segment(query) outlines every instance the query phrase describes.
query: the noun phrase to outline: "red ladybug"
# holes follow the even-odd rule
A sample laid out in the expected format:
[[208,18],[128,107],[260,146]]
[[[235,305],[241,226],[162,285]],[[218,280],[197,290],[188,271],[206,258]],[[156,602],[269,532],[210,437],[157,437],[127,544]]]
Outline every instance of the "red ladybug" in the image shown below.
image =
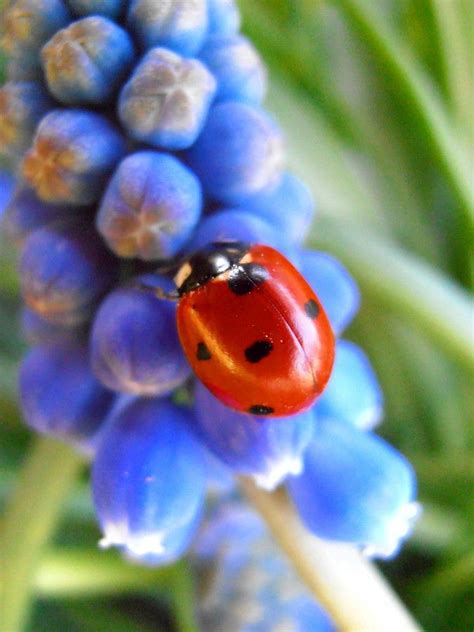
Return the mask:
[[[310,407],[328,382],[334,361],[335,339],[328,318],[311,287],[289,261],[273,248],[263,245],[249,245],[238,242],[225,242],[212,244],[192,255],[179,269],[175,277],[178,298],[177,325],[182,346],[196,375],[213,394],[226,405],[244,413],[272,417],[293,415]],[[171,298],[170,294],[156,293]]]

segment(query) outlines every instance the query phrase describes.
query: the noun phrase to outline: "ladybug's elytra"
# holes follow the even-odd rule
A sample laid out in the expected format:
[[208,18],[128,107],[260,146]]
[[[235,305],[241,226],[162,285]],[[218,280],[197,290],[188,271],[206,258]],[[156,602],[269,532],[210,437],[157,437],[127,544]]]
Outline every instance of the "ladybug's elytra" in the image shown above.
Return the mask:
[[250,245],[239,242],[213,243],[190,256],[180,267],[175,277],[178,298],[177,321],[179,336],[186,355],[196,375],[217,398],[229,407],[245,413],[270,417],[293,415],[310,407],[327,384],[334,362],[335,340],[328,318],[311,287],[289,261],[277,251],[265,245]]

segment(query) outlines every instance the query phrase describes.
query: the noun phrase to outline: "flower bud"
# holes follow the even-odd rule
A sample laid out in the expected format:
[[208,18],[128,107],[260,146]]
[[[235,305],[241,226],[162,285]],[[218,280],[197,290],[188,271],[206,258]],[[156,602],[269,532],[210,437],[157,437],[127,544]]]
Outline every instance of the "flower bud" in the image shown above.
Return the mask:
[[207,31],[207,17],[206,0],[159,0],[131,0],[126,21],[138,40],[146,50],[154,46],[164,46],[186,56],[192,56],[201,48]]
[[253,196],[246,199],[242,204],[242,210],[253,213],[271,224],[287,240],[300,245],[307,235],[314,215],[314,200],[307,186],[297,177],[287,172],[275,186],[265,189]]
[[213,74],[217,81],[216,101],[241,101],[252,105],[259,105],[264,98],[267,88],[267,75],[265,67],[256,49],[248,39],[242,36],[237,35],[229,37],[220,37],[216,36],[209,38],[199,56]]
[[235,0],[207,0],[208,10],[208,25],[209,35],[230,36],[234,35],[240,30],[240,14]]
[[36,346],[24,357],[20,370],[20,395],[21,407],[27,424],[38,432],[76,443],[84,448],[91,447],[94,437],[110,410],[114,401],[114,394],[103,387],[90,372],[87,347],[62,340],[58,343]]
[[124,126],[132,137],[155,146],[174,150],[187,148],[195,141],[201,130],[215,91],[216,83],[214,78],[202,63],[195,59],[186,59],[171,51],[164,48],[153,48],[145,56],[122,91],[119,100],[119,116]]
[[54,224],[70,221],[77,217],[75,210],[71,207],[54,205],[46,203],[39,199],[32,190],[24,186],[19,186],[12,196],[5,210],[3,222],[6,232],[16,245],[21,245],[24,241],[34,230]]
[[119,17],[123,11],[124,5],[125,4],[123,0],[68,0],[68,4],[72,12],[77,16],[94,15],[102,15],[114,19]]
[[187,248],[190,251],[197,250],[212,242],[235,240],[251,244],[260,243],[268,245],[277,249],[294,262],[298,260],[299,253],[281,232],[277,232],[272,225],[257,215],[238,209],[227,209],[209,215],[200,222]]
[[34,189],[39,197],[46,202],[82,205],[91,204],[99,199],[108,176],[125,151],[125,143],[119,133],[103,116],[87,111],[69,109],[52,111],[40,122],[32,147],[26,155],[22,167],[23,175],[27,183]]
[[399,453],[377,436],[359,430],[344,421],[322,419],[316,425],[314,438],[306,451],[304,470],[300,476],[288,479],[290,494],[306,526],[319,537],[353,543],[363,547],[368,554],[379,557],[388,558],[396,554],[402,542],[410,533],[419,508],[415,501],[416,485],[414,473],[409,463]]
[[360,295],[357,285],[346,269],[337,259],[326,253],[306,250],[301,252],[301,264],[300,269],[303,275],[321,300],[332,326],[334,332],[338,335],[348,326],[359,309]]
[[116,92],[129,70],[134,58],[133,45],[128,33],[104,16],[90,16],[74,22],[64,29],[59,31],[46,43],[41,52],[42,62],[48,86],[51,92],[60,102],[73,105],[90,104],[101,104],[108,101]]
[[120,257],[137,257],[144,260],[164,259],[174,256],[189,238],[200,218],[202,203],[202,197],[200,183],[194,174],[171,155],[149,151],[132,154],[121,162],[111,180],[102,201],[96,220],[97,228],[110,248]]
[[117,261],[105,249],[94,230],[78,225],[73,224],[65,226],[49,226],[33,232],[25,241],[20,263],[21,288],[23,297],[27,306],[45,319],[53,323],[72,326],[86,321],[97,303],[106,291],[116,282],[118,274]]
[[225,102],[215,106],[211,109],[203,130],[197,141],[187,153],[190,164],[201,179],[204,188],[211,198],[229,205],[241,203],[245,198],[277,183],[281,175],[284,161],[283,142],[281,132],[270,117],[260,109],[239,102]]
[[53,107],[53,103],[40,83],[34,81],[28,82],[7,82],[0,89],[0,152],[13,157],[19,157],[30,147],[36,127],[41,118]]
[[52,323],[44,319],[31,309],[24,307],[21,313],[21,329],[23,337],[29,345],[33,345],[54,344],[59,345],[65,342],[70,343],[78,343],[85,339],[86,335],[86,327],[82,324],[76,327]]
[[[93,369],[98,378],[107,386],[115,390],[133,394],[152,396],[167,394],[183,383],[189,375],[190,371],[179,342],[176,325],[176,306],[172,302],[156,298],[151,292],[136,288],[130,287],[116,290],[106,297],[96,315],[91,336],[91,360]],[[136,283],[145,282],[165,287],[170,281],[156,275],[138,278]]]
[[65,3],[61,0],[15,0],[5,9],[3,30],[4,34],[2,44],[7,56],[15,61],[15,67],[26,65],[33,72],[39,68],[39,52],[44,43],[59,29],[63,28],[70,21],[71,17]]
[[325,417],[347,422],[362,430],[371,430],[380,422],[383,414],[383,394],[374,371],[366,355],[358,346],[348,341],[340,340],[336,346],[336,355],[332,374],[325,390],[317,401],[314,409],[318,418]]
[[101,546],[118,546],[127,556],[146,563],[157,564],[171,561],[180,555],[186,547],[194,533],[203,505],[205,486],[204,468],[201,449],[187,428],[187,413],[167,400],[149,399],[135,399],[112,416],[102,434],[93,468],[93,494],[96,511],[104,536]]
[[201,384],[197,382],[195,392],[196,422],[196,431],[208,449],[237,473],[252,476],[258,485],[269,490],[274,489],[290,474],[299,474],[303,466],[304,452],[313,435],[313,413],[309,411],[287,418],[269,419],[240,413],[230,409],[219,401]]

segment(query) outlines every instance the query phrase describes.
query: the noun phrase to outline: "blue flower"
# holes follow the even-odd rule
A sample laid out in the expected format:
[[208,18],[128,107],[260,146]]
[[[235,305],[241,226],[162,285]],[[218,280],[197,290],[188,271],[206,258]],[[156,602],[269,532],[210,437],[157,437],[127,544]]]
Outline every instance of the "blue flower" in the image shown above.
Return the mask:
[[[296,176],[286,172],[276,186],[267,188],[243,201],[242,209],[263,219],[273,226],[276,231],[284,237],[285,241],[300,245],[307,235],[309,229],[314,216],[314,201],[311,193],[306,185]],[[313,261],[310,261],[308,267],[311,276],[318,277],[318,271],[313,268]]]
[[[336,336],[340,336],[353,318],[360,304],[358,287],[345,268],[329,254],[301,250],[315,211],[308,187],[286,169],[283,132],[261,105],[266,89],[266,71],[252,43],[240,34],[240,16],[235,0],[12,0],[4,14],[8,81],[0,90],[0,141],[16,170],[16,189],[5,210],[3,223],[10,239],[19,245],[24,337],[33,347],[21,367],[21,399],[28,425],[98,452],[93,467],[94,500],[106,545],[117,545],[126,556],[150,564],[164,564],[183,554],[199,524],[206,484],[220,477],[229,489],[229,473],[247,475],[269,490],[285,482],[307,527],[322,537],[355,543],[371,554],[392,555],[409,532],[416,510],[414,474],[405,459],[370,432],[382,417],[383,395],[367,356],[356,345],[339,339],[333,373],[326,390],[310,410],[287,419],[244,415],[229,409],[198,383],[193,385],[176,329],[176,304],[159,298],[143,286],[174,290],[171,278],[189,253],[215,240],[267,244],[282,252],[301,270],[325,308]],[[290,612],[303,630],[327,629],[327,621],[299,595],[280,608],[273,585],[267,584],[259,605],[264,611],[245,629],[255,632],[264,620],[270,626]],[[279,573],[279,566],[270,561],[268,571]]]
[[33,231],[50,225],[77,220],[77,217],[72,207],[48,204],[39,199],[35,193],[27,187],[23,186],[18,186],[9,201],[5,209],[5,214],[3,220],[3,225],[6,232],[16,245],[20,246],[24,241]]
[[115,397],[113,393],[103,387],[91,372],[88,357],[87,346],[62,340],[59,344],[51,343],[33,347],[23,359],[20,369],[19,383],[21,408],[27,424],[38,432],[71,442],[85,450],[91,449],[94,444],[96,436],[113,405]]
[[44,43],[58,30],[67,25],[71,18],[70,14],[62,0],[14,0],[6,10],[3,16],[4,20],[3,49],[13,63],[12,69],[16,70],[14,77],[9,71],[9,78],[16,80],[32,78],[39,74],[40,66],[39,52]]
[[410,534],[415,519],[419,513],[419,505],[415,502],[416,492],[416,482],[412,467],[399,453],[377,436],[358,429],[344,421],[324,418],[317,421],[313,440],[306,451],[304,469],[300,476],[289,479],[288,489],[300,515],[308,528],[321,538],[354,543],[363,548],[366,554],[378,557],[389,558],[397,553],[403,540]]
[[88,227],[83,227],[79,224],[71,224],[66,226],[51,226],[34,231],[25,242],[20,263],[20,275],[22,296],[27,306],[45,319],[53,323],[68,325],[77,325],[89,319],[93,310],[102,296],[117,281],[118,271],[116,260],[105,250],[96,234]]
[[33,146],[25,156],[22,167],[22,174],[26,181],[36,192],[39,197],[46,202],[85,205],[95,202],[99,199],[108,176],[125,152],[124,141],[119,133],[103,116],[83,110],[64,110],[53,110],[40,123],[36,133]]
[[[170,393],[184,382],[191,373],[179,342],[176,325],[176,307],[174,303],[158,300],[149,292],[131,287],[116,290],[107,296],[100,307],[94,321],[91,337],[91,361],[94,372],[105,385],[117,391],[139,395],[156,396]],[[153,283],[166,288],[167,280],[154,276],[151,280],[144,277],[136,280],[136,286],[141,282]]]
[[207,12],[205,0],[173,0],[173,2],[156,2],[156,0],[130,0],[127,16],[127,23],[142,47],[148,49],[154,46],[164,46],[186,56],[193,56],[201,47],[207,32]]
[[257,51],[250,41],[244,37],[236,35],[228,37],[222,37],[216,36],[209,38],[204,48],[200,51],[199,56],[209,68],[217,80],[217,86],[216,101],[236,100],[256,105],[261,104],[267,89],[267,76],[265,67]]
[[239,31],[241,22],[239,10],[236,4],[235,0],[207,0],[208,12],[208,22],[209,36],[219,35],[222,36],[229,36],[234,35]]
[[124,257],[137,257],[145,260],[162,259],[174,256],[191,235],[200,217],[202,204],[201,186],[194,174],[171,155],[149,151],[131,154],[121,162],[111,179],[99,209],[96,221],[98,230],[112,250],[118,255]]
[[102,433],[93,467],[92,477],[94,504],[104,536],[102,546],[117,546],[129,557],[152,564],[172,561],[184,551],[194,533],[203,507],[205,484],[203,457],[200,447],[187,428],[188,418],[186,411],[166,400],[152,399],[135,399],[121,408],[111,417]]
[[7,82],[0,89],[0,152],[14,158],[19,157],[30,147],[37,124],[53,106],[53,101],[39,82],[33,81],[24,81],[20,82]]
[[232,205],[240,203],[247,197],[277,183],[281,176],[284,163],[283,141],[281,132],[270,116],[261,109],[237,102],[225,102],[216,105],[211,109],[205,126],[197,141],[187,153],[189,163],[201,179],[205,190],[210,197],[224,204]]
[[330,320],[333,329],[336,334],[341,334],[353,319],[359,308],[360,296],[359,290],[353,278],[339,261],[327,253],[310,251],[302,251],[300,270],[320,299]]
[[123,88],[119,101],[119,115],[122,123],[130,135],[134,139],[146,142],[154,146],[175,150],[189,147],[196,139],[202,128],[215,91],[216,81],[203,64],[196,59],[186,59],[165,48],[154,48],[147,53]]
[[41,57],[47,83],[50,91],[60,102],[73,105],[96,104],[105,102],[112,97],[129,71],[134,58],[134,50],[132,42],[127,32],[106,18],[99,16],[91,16],[74,22],[64,29],[57,32],[42,48]]
[[332,417],[351,424],[359,429],[366,430],[373,429],[381,420],[383,413],[383,394],[374,371],[367,357],[361,349],[356,345],[347,341],[341,340],[337,342],[334,368],[327,387],[315,405],[315,411],[319,417]]
[[266,489],[273,489],[289,475],[301,472],[303,465],[303,455],[313,435],[314,418],[312,412],[308,411],[290,418],[269,419],[240,413],[230,409],[219,401],[202,385],[198,383],[195,390],[195,405],[196,411],[195,430],[208,449],[230,467],[235,473],[251,475],[258,485]]

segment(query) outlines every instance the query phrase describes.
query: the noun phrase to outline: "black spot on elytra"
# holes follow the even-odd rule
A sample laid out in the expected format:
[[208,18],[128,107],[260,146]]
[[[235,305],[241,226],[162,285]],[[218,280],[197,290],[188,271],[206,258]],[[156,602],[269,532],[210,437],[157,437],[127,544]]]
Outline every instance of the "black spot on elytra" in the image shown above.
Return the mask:
[[212,356],[209,350],[206,345],[202,342],[199,342],[197,346],[197,351],[196,356],[198,360],[203,361],[210,360]]
[[311,319],[315,319],[319,314],[320,310],[318,304],[312,299],[311,299],[305,304],[304,308],[306,313]]
[[257,363],[264,358],[268,356],[273,349],[273,343],[267,340],[258,340],[245,349],[245,356],[247,360],[252,363]]
[[249,293],[268,278],[268,271],[262,265],[252,263],[236,265],[230,272],[228,282],[229,287],[232,292],[238,295],[244,295]]
[[256,404],[258,405],[253,405],[249,407],[248,412],[255,415],[268,415],[274,412],[273,408],[268,406],[262,405]]

